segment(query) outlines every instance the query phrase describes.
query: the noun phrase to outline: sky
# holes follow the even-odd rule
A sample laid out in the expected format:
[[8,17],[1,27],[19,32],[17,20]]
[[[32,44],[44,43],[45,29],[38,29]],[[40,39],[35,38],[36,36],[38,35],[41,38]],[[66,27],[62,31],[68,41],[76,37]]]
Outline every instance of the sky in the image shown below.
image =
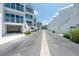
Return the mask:
[[[44,24],[48,24],[51,20],[52,16],[56,14],[57,10],[67,6],[71,4],[69,3],[33,3],[31,4],[35,11],[37,20],[38,21],[42,22]],[[52,20],[53,20],[53,19],[52,18]]]

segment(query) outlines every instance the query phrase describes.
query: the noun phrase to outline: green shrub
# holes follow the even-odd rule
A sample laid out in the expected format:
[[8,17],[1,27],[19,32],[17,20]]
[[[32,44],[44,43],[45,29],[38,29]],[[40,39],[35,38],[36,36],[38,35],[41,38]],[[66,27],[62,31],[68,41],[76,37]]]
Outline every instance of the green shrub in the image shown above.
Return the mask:
[[71,32],[70,34],[69,30],[68,32],[65,32],[63,36],[68,39],[70,39]]
[[30,33],[32,32],[28,31],[23,33],[26,35],[32,34]]
[[66,38],[70,39],[72,42],[79,43],[79,28],[74,28],[76,29],[73,29],[67,32],[65,32],[63,36]]
[[76,29],[71,30],[71,36],[72,36],[71,40],[76,43],[79,43],[79,28],[74,28]]

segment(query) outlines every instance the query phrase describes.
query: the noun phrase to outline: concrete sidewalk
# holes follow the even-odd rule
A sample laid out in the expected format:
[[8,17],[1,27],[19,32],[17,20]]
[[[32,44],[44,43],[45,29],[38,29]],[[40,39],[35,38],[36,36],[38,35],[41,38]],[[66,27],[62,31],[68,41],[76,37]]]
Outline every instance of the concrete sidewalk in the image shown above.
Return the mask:
[[63,36],[63,34],[62,34],[58,34],[56,35]]
[[0,37],[0,45],[3,44],[4,44],[11,41],[16,40],[26,35],[18,33],[13,33],[11,34],[7,34],[7,35],[2,37],[1,39]]

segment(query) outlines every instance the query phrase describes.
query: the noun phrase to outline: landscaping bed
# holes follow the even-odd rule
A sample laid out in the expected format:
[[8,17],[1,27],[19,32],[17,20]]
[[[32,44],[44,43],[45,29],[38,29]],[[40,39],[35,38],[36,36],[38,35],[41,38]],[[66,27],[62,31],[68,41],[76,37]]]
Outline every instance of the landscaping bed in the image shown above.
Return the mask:
[[29,31],[23,33],[26,35],[30,35],[32,33]]

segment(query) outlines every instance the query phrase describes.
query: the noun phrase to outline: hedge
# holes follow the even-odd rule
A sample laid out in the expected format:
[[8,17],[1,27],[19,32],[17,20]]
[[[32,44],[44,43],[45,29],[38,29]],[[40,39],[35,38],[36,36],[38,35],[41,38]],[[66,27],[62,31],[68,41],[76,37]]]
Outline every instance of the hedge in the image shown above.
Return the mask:
[[71,40],[72,42],[79,43],[79,28],[74,28],[76,29],[73,29],[69,31],[64,33],[63,36],[66,38]]

